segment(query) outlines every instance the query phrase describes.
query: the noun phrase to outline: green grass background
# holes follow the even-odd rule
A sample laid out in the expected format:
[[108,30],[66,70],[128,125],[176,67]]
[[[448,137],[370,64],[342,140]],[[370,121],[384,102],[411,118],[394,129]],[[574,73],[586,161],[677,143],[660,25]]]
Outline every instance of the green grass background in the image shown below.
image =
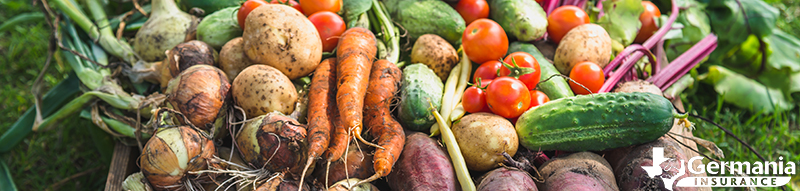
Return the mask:
[[[46,132],[35,133],[26,138],[10,152],[0,155],[0,160],[6,161],[17,186],[22,190],[44,190],[48,189],[79,190],[103,190],[111,157],[108,148],[99,147],[94,143],[89,131],[96,127],[88,120],[72,118],[65,121],[58,127]],[[689,91],[696,92],[691,95],[685,95],[686,106],[698,114],[709,118],[729,129],[752,145],[769,160],[775,160],[782,155],[785,161],[794,161],[800,164],[800,128],[798,124],[799,108],[779,114],[754,116],[750,113],[720,102],[710,86],[700,85]],[[43,20],[19,25],[8,31],[0,33],[0,106],[0,132],[5,132],[33,103],[30,87],[44,64],[47,52],[47,40],[51,31]],[[709,124],[694,120],[698,124],[694,135],[717,143],[727,156],[726,161],[758,161],[758,158],[737,142]],[[783,30],[800,37],[800,1],[788,0],[765,0],[780,9],[782,15],[777,24]],[[0,0],[0,23],[21,13],[40,11],[30,1],[16,0]],[[66,77],[71,68],[53,61],[44,78],[45,83],[49,88]],[[87,175],[72,179],[54,188],[55,183],[81,172],[90,171]],[[797,184],[798,178],[796,174],[793,181]]]

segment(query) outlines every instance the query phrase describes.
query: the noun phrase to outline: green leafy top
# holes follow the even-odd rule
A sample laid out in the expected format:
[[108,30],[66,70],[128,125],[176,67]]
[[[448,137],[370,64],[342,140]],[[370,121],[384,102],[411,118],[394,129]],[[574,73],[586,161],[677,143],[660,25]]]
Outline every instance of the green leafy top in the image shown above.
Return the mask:
[[638,32],[641,27],[641,23],[639,20],[639,16],[643,13],[644,9],[641,4],[641,0],[607,0],[602,2],[603,4],[604,15],[597,21],[597,24],[603,27],[609,34],[612,40],[616,41],[626,46],[632,43]]

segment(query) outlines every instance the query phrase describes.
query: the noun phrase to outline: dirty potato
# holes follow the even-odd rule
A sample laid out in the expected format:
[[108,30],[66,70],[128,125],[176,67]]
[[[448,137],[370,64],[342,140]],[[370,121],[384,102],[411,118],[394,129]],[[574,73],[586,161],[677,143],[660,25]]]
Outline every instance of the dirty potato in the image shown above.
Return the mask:
[[224,45],[221,50],[219,56],[219,63],[220,69],[226,73],[229,79],[229,81],[233,81],[240,71],[241,71],[247,67],[254,64],[245,56],[243,46],[243,37],[238,37],[231,40]]
[[414,45],[410,56],[412,63],[423,63],[433,70],[439,78],[443,80],[447,79],[452,68],[458,63],[459,59],[457,52],[445,39],[433,34],[427,34],[420,36]]
[[597,64],[602,68],[608,64],[612,53],[612,41],[605,29],[598,25],[594,24],[584,24],[570,30],[563,38],[556,49],[554,63],[559,72],[568,76],[573,66],[580,62],[587,61],[593,62]]
[[243,70],[235,79],[232,85],[232,92],[235,103],[244,109],[248,117],[253,117],[263,115],[273,111],[277,111],[287,115],[293,112],[298,96],[296,89],[288,77],[275,68],[267,65],[251,65]]
[[491,170],[500,166],[504,158],[501,153],[505,152],[514,157],[518,148],[518,137],[514,126],[506,119],[500,116],[489,113],[473,113],[463,117],[454,125],[452,130],[458,144],[459,145],[468,169],[481,172]]
[[296,79],[307,75],[314,71],[321,60],[322,52],[322,43],[318,32],[315,27],[305,16],[295,9],[291,7],[277,4],[263,5],[255,9],[246,17],[245,24],[245,29],[243,33],[245,53],[250,60],[256,63],[269,65],[276,68],[285,74],[290,79]]

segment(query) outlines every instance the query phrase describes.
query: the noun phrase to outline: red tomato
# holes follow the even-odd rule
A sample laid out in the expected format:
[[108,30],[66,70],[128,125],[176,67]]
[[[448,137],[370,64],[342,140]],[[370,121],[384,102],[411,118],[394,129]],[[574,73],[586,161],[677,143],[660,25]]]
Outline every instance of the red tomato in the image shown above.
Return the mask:
[[658,26],[656,26],[655,19],[658,19],[661,15],[660,11],[652,2],[648,1],[642,1],[642,5],[644,8],[644,12],[640,15],[639,19],[642,24],[642,26],[639,31],[639,32],[634,40],[635,43],[642,43],[652,36],[658,29]]
[[477,83],[479,77],[482,81],[491,80],[497,77],[498,71],[499,69],[503,68],[502,63],[498,61],[494,60],[491,60],[480,65],[476,70],[473,76],[473,83]]
[[479,63],[483,63],[492,60],[497,60],[502,59],[507,52],[508,48],[508,38],[503,29],[499,24],[494,21],[487,19],[477,19],[467,26],[462,37],[462,42],[463,48],[470,60]]
[[[540,67],[538,62],[533,56],[528,53],[524,52],[515,52],[508,55],[504,60],[504,62],[513,67],[516,74],[512,74],[512,72],[509,68],[505,67],[501,67],[499,73],[500,76],[510,76],[515,77],[524,83],[528,89],[534,89],[539,82],[541,74]],[[522,75],[518,75],[524,73],[520,68],[529,68],[533,69],[533,71],[529,73]],[[519,68],[516,68],[517,65]]]
[[580,25],[589,23],[590,21],[586,12],[576,6],[570,5],[566,5],[556,8],[548,17],[548,22],[547,31],[550,37],[555,43],[559,43],[560,41],[571,29]]
[[237,14],[238,23],[243,30],[244,30],[245,26],[245,20],[247,16],[251,11],[260,6],[268,3],[262,0],[248,0],[242,4]]
[[287,0],[274,0],[270,1],[270,4],[282,4],[291,6],[297,10],[301,13],[303,13],[303,11],[299,3],[295,0],[289,0],[287,3]]
[[466,89],[463,95],[462,100],[462,105],[466,112],[472,113],[485,112],[491,112],[487,104],[486,99],[486,93],[481,89],[475,86],[473,86]]
[[[570,87],[574,93],[583,95],[593,93],[597,93],[603,85],[604,81],[604,74],[602,68],[598,65],[592,62],[586,61],[577,64],[573,67],[569,75],[570,79],[569,83]],[[590,90],[590,92],[571,80],[577,81],[576,82],[581,84]]]
[[489,8],[488,3],[484,0],[460,0],[455,7],[456,11],[461,15],[467,25],[476,20],[480,18],[487,18],[489,15]]
[[544,93],[540,91],[536,90],[530,90],[531,99],[530,108],[532,108],[540,105],[550,101],[549,97]]
[[505,76],[500,76],[502,77],[495,78],[486,90],[487,95],[486,96],[487,103],[491,111],[496,114],[506,118],[514,118],[519,116],[528,109],[531,102],[530,93],[525,85],[517,79]]
[[342,0],[299,0],[304,14],[307,16],[315,13],[321,11],[329,11],[335,13],[339,12],[342,6]]
[[313,14],[308,17],[317,29],[321,38],[324,52],[331,52],[337,45],[339,40],[338,36],[342,35],[346,29],[346,25],[342,18],[338,15],[332,12],[326,11],[322,11]]

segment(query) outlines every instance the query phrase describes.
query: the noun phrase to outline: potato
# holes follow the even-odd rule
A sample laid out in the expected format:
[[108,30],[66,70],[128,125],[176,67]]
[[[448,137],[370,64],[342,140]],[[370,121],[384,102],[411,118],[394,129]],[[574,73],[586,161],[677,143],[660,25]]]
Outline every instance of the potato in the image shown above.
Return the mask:
[[219,65],[221,70],[226,73],[230,81],[233,81],[240,71],[253,64],[255,64],[247,58],[244,52],[243,43],[243,37],[237,37],[227,42],[222,48],[219,54]]
[[433,70],[439,78],[443,80],[447,79],[452,68],[458,63],[459,59],[457,52],[446,40],[434,34],[426,34],[419,37],[415,43],[412,49],[411,55],[410,55],[412,63],[423,63]]
[[243,33],[245,53],[250,60],[256,63],[269,65],[276,68],[282,72],[290,79],[296,79],[307,75],[314,71],[321,60],[322,52],[322,42],[319,34],[315,27],[305,16],[295,9],[288,6],[276,4],[263,5],[255,9],[246,17],[245,24],[245,29]]
[[293,112],[298,96],[296,89],[288,77],[275,68],[267,65],[253,65],[244,69],[234,80],[231,91],[233,95],[234,101],[238,106],[242,107],[249,118],[255,117],[266,114],[273,111],[277,111],[287,115]]
[[641,92],[652,93],[658,95],[663,96],[663,93],[660,88],[647,81],[641,80],[642,79],[638,79],[636,80],[630,81],[619,84],[617,88],[613,91],[616,92]]
[[474,113],[465,116],[453,126],[453,133],[464,157],[468,169],[481,172],[493,169],[500,166],[504,159],[501,153],[505,152],[512,156],[515,155],[518,148],[518,137],[514,126],[506,119],[500,116],[489,113]]
[[611,39],[605,29],[598,25],[594,24],[584,24],[570,30],[562,39],[557,48],[555,54],[554,62],[557,69],[564,75],[568,75],[575,64],[584,61],[590,61],[596,63],[602,68],[606,66],[610,59],[612,51],[612,44]]
[[543,164],[540,172],[544,179],[544,183],[540,183],[538,187],[543,190],[550,191],[593,190],[616,191],[620,190],[617,186],[610,164],[601,156],[590,152],[579,152],[563,157],[554,158]]

